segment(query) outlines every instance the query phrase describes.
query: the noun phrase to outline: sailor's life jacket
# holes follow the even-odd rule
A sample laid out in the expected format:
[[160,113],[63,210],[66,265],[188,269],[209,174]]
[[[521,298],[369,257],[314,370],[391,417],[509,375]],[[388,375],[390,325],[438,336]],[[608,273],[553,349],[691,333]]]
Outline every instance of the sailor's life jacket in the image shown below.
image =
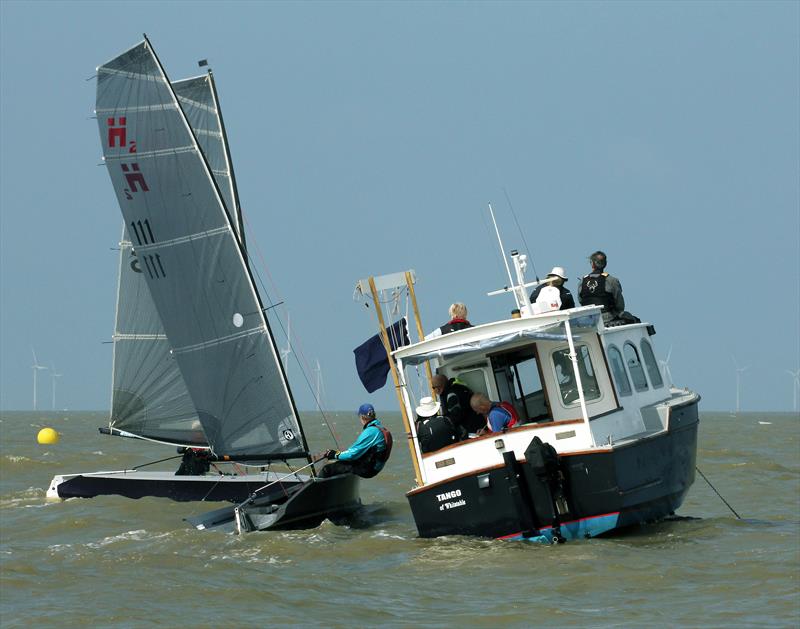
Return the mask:
[[606,290],[606,278],[609,273],[592,273],[585,276],[582,280],[579,294],[581,304],[585,306],[590,305],[597,305],[604,306],[606,311],[610,312],[615,310],[615,299],[613,295]]
[[490,418],[493,412],[495,413],[499,412],[505,414],[508,418],[503,424],[502,429],[505,430],[519,424],[519,417],[517,412],[513,405],[508,402],[502,401],[492,406],[492,409],[487,417],[487,426],[490,431],[495,431],[495,429],[492,425]]
[[425,453],[435,451],[452,444],[458,442],[457,430],[449,418],[442,416],[433,416],[435,417],[421,418],[417,425],[417,434],[421,452]]
[[471,323],[467,319],[454,318],[447,323],[439,327],[441,334],[446,334],[452,332],[457,331],[471,327],[473,327]]

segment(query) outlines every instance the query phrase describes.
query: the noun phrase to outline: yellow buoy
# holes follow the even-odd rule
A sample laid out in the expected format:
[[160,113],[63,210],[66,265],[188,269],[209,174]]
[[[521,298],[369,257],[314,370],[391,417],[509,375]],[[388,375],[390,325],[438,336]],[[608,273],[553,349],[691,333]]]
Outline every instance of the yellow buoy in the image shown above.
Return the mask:
[[44,445],[53,445],[59,442],[59,436],[58,432],[51,428],[47,427],[40,430],[37,436],[37,443]]

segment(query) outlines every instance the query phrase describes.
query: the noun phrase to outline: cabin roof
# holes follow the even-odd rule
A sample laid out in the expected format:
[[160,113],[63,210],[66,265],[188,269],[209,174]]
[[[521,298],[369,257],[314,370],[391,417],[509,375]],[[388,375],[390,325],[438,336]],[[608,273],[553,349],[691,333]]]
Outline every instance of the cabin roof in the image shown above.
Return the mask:
[[528,317],[496,321],[475,326],[428,339],[397,349],[393,355],[407,364],[415,364],[436,357],[452,356],[501,346],[515,342],[522,338],[557,340],[563,340],[556,329],[568,320],[577,329],[592,329],[597,332],[601,321],[600,314],[601,306],[585,306],[562,311],[554,311]]

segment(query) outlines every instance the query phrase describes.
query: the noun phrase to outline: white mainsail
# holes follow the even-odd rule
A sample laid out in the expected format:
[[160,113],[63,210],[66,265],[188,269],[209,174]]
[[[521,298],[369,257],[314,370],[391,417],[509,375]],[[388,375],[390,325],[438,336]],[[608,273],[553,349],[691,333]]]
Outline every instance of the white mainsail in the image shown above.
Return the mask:
[[[223,185],[218,184],[177,96],[147,40],[98,68],[97,113],[105,159],[139,265],[208,443],[219,457],[281,459],[307,456],[307,448],[277,351],[236,232],[237,219],[227,209]],[[229,201],[237,208],[232,175]]]

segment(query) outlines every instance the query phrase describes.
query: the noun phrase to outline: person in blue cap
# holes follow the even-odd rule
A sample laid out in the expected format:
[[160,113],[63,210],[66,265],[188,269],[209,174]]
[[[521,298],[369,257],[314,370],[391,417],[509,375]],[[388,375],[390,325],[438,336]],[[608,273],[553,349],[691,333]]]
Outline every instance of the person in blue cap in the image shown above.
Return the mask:
[[365,403],[360,406],[357,412],[363,428],[357,440],[347,449],[343,451],[329,450],[325,453],[326,459],[334,461],[325,465],[319,473],[320,478],[325,478],[340,474],[353,473],[364,478],[372,478],[382,470],[391,453],[392,441],[391,433],[384,427],[376,417],[374,408],[371,404]]

